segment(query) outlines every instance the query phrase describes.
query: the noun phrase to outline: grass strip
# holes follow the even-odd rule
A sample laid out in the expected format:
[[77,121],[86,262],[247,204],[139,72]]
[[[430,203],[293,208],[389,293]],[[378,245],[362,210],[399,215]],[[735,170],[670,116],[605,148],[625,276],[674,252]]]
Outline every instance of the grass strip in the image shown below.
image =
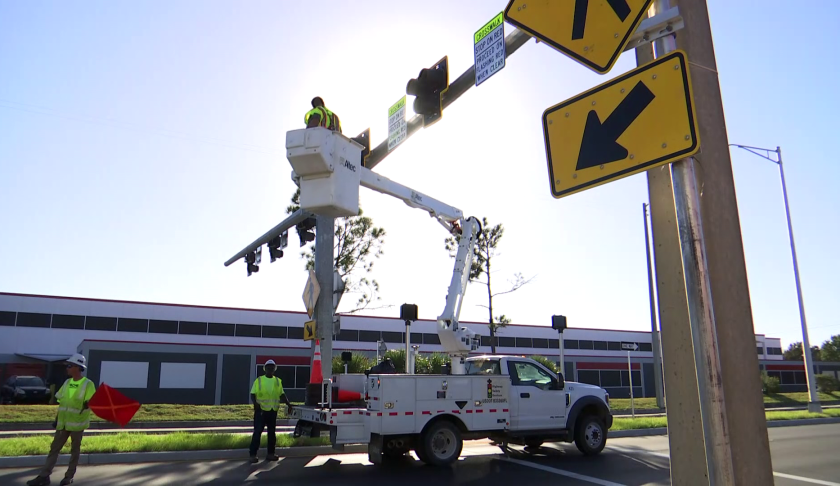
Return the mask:
[[[163,435],[155,435],[139,433],[123,433],[105,436],[85,436],[82,441],[81,453],[147,452],[234,449],[247,449],[251,439],[251,434],[238,434],[190,433],[179,432]],[[7,438],[0,441],[0,457],[48,454],[53,436],[37,436],[35,437]],[[289,434],[277,434],[277,448],[308,446],[329,445],[329,438],[294,438]],[[62,449],[62,453],[70,453],[70,440]],[[263,434],[260,447],[266,447],[267,436]]]
[[[635,418],[627,418],[621,417],[615,418],[611,430],[629,430],[667,427],[667,418],[663,416],[651,417],[640,416]],[[819,418],[825,418],[840,417],[840,409],[824,409],[823,412],[818,414],[805,411],[770,411],[764,412],[768,421],[791,420]]]
[[[248,404],[238,405],[211,405],[153,404],[144,404],[133,418],[131,422],[202,421],[248,421],[253,420],[253,405]],[[57,405],[10,405],[0,407],[0,422],[9,423],[22,423],[52,422],[56,416]],[[287,419],[286,406],[281,406],[278,412],[278,419]],[[103,421],[98,417],[92,414],[91,421]]]
[[[763,395],[764,405],[792,406],[790,407],[807,405],[809,396],[807,392],[797,392],[793,393],[784,393]],[[615,412],[622,413],[631,411],[631,399],[611,398],[610,401],[611,409]],[[634,398],[633,403],[636,410],[657,410],[655,398],[648,397],[646,398]],[[840,402],[840,392],[835,392],[829,393],[819,392],[819,400],[822,402]]]

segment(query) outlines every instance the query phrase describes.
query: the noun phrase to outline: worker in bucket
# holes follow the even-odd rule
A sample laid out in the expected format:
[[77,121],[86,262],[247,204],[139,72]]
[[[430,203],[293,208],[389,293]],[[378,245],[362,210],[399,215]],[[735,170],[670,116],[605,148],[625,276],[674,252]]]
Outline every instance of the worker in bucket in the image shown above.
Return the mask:
[[275,454],[277,413],[282,399],[290,414],[292,410],[292,405],[285,393],[280,378],[275,376],[276,366],[274,360],[270,359],[264,365],[264,375],[257,377],[251,388],[251,396],[254,406],[254,430],[249,450],[251,463],[258,463],[257,452],[259,448],[263,429],[267,428],[268,439],[266,461],[276,461],[280,459]]
[[65,476],[60,483],[61,486],[72,484],[79,460],[82,437],[90,422],[90,411],[88,403],[95,392],[96,388],[93,382],[81,374],[87,369],[84,355],[75,354],[66,361],[67,373],[69,377],[54,396],[59,404],[57,417],[54,423],[56,431],[45,465],[38,476],[34,479],[27,482],[27,486],[45,486],[50,484],[50,476],[57,461],[60,452],[69,438],[71,441],[71,456]]
[[323,99],[319,97],[314,97],[311,102],[313,108],[305,114],[304,122],[308,128],[319,127],[323,127],[340,133],[342,132],[339,118],[336,114],[332,112],[325,107]]

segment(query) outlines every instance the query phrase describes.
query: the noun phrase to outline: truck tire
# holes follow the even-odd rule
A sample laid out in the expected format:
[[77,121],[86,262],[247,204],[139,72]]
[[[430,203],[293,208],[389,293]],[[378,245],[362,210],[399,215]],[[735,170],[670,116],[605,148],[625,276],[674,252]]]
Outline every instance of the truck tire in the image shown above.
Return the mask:
[[421,443],[419,447],[423,449],[423,454],[417,454],[421,459],[428,464],[436,466],[445,466],[454,463],[459,457],[461,453],[463,445],[461,434],[457,427],[449,421],[441,420],[431,424],[423,433],[421,439]]
[[575,426],[575,443],[578,449],[585,455],[597,455],[602,451],[606,443],[606,436],[604,424],[596,415],[586,415],[579,418],[578,422]]

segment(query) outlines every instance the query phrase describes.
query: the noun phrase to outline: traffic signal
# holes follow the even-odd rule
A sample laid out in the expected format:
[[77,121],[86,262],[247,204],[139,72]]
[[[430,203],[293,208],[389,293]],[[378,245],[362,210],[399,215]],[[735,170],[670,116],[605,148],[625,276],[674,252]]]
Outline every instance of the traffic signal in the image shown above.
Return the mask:
[[246,264],[247,268],[247,274],[249,277],[253,273],[257,273],[259,270],[259,261],[257,261],[257,253],[252,251],[246,254],[245,259]]
[[281,235],[277,236],[268,242],[267,246],[268,246],[270,257],[272,263],[278,259],[284,256],[283,250],[287,245],[288,236],[288,232],[284,231]]
[[314,241],[315,237],[315,233],[314,229],[316,224],[316,220],[315,217],[309,217],[297,225],[296,227],[300,240],[300,245],[301,247],[305,246],[308,242]]
[[449,88],[448,75],[448,57],[444,56],[440,61],[430,68],[421,69],[418,78],[409,80],[406,89],[407,94],[415,97],[413,107],[415,113],[423,116],[424,127],[429,126],[439,120],[442,115],[442,94]]
[[566,316],[558,315],[552,315],[552,328],[562,333],[567,327]]

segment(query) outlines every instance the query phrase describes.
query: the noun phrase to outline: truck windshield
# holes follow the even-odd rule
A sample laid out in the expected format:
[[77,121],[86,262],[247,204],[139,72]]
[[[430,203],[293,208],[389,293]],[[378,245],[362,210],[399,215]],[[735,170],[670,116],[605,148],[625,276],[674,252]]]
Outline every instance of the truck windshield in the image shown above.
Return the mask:
[[498,360],[482,359],[478,359],[472,360],[466,362],[466,375],[501,375],[501,370],[500,365]]

